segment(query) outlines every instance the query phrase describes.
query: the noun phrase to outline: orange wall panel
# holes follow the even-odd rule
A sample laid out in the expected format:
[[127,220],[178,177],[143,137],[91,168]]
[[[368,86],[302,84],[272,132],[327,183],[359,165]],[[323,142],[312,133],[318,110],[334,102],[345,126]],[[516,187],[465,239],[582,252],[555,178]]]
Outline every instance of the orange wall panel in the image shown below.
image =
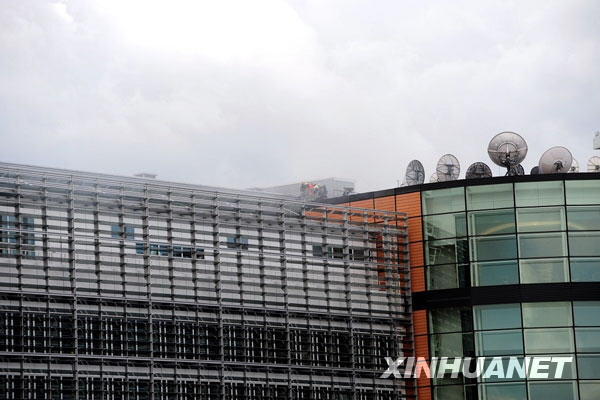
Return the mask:
[[364,200],[351,202],[349,203],[351,207],[363,208],[368,209],[373,209],[373,200],[371,199],[368,199]]
[[[413,317],[414,331],[415,335],[423,335],[428,333],[427,324],[427,316],[425,310],[418,310],[413,312]],[[418,356],[424,356],[423,354]]]
[[386,197],[376,198],[374,201],[375,205],[375,209],[385,211],[390,211],[395,212],[396,210],[396,202],[394,196],[388,196]]
[[[423,387],[418,387],[417,391],[419,400],[431,400],[431,389],[429,386],[425,386]],[[428,378],[426,381],[429,382]]]
[[421,201],[420,192],[415,192],[411,193],[401,194],[396,196],[396,211],[406,213],[409,218],[419,216],[421,215]]
[[425,275],[423,267],[420,267],[411,269],[411,290],[413,293],[425,291]]

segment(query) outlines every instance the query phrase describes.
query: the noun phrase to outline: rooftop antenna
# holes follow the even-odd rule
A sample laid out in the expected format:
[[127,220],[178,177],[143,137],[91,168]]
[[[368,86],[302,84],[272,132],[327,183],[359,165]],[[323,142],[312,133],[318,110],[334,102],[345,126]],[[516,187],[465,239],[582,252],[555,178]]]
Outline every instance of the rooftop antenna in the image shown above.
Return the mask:
[[600,172],[600,157],[598,156],[593,156],[588,160],[587,169],[588,172]]
[[540,174],[539,167],[540,166],[535,166],[531,169],[530,174],[531,175],[538,175]]
[[594,140],[593,143],[593,148],[596,150],[600,150],[600,131],[597,131],[595,134]]
[[468,168],[465,177],[467,179],[472,179],[492,177],[492,172],[489,166],[482,162],[475,162]]
[[526,141],[518,134],[513,132],[501,132],[492,138],[488,146],[488,154],[490,158],[494,163],[507,169],[506,175],[516,175],[516,171],[510,171],[515,167],[521,163],[526,157],[528,149]]
[[438,182],[450,181],[455,180],[458,178],[460,171],[460,165],[458,159],[454,155],[450,154],[444,154],[440,159],[437,164],[436,170]]
[[573,157],[569,150],[561,146],[555,146],[544,152],[539,161],[539,169],[541,174],[560,173],[564,173],[568,172],[572,165]]
[[423,184],[425,179],[425,173],[424,168],[421,162],[417,160],[413,160],[408,164],[407,168],[404,181],[405,181],[407,186],[418,185]]
[[568,173],[578,173],[580,168],[579,169],[579,164],[576,159],[573,158],[571,167],[570,168],[568,171]]
[[525,171],[522,165],[520,164],[517,165],[512,167],[511,167],[507,173],[508,176],[514,176],[521,175],[525,175]]
[[430,183],[434,183],[438,182],[438,177],[437,172],[434,172],[431,176],[429,181]]

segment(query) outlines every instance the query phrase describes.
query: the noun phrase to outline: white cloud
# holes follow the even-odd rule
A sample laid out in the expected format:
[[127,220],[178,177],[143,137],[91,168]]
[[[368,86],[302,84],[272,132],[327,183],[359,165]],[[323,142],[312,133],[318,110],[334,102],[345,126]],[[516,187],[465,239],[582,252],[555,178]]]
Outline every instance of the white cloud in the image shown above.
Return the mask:
[[463,172],[472,161],[488,161],[485,148],[492,135],[503,130],[516,130],[531,143],[526,169],[534,165],[543,151],[552,145],[566,145],[582,165],[591,154],[592,131],[600,128],[600,78],[596,71],[600,61],[600,4],[592,1],[548,2],[456,2],[276,1],[222,1],[216,2],[139,0],[63,1],[8,0],[0,10],[0,135],[3,144],[0,157],[6,161],[125,174],[149,170],[166,179],[236,187],[271,185],[327,176],[354,177],[360,191],[393,187],[411,158],[423,160],[429,176],[439,156],[450,151],[461,159]]

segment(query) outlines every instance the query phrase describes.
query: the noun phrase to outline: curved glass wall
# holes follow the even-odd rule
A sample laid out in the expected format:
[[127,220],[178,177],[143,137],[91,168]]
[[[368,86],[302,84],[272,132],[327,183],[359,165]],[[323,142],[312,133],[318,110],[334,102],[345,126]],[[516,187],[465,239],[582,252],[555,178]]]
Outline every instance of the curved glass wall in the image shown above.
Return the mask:
[[426,191],[422,192],[425,260],[427,275],[427,290],[434,290],[474,286],[568,282],[600,282],[600,181],[565,181],[559,180],[544,182],[526,182],[472,186]]
[[[456,288],[575,282],[600,282],[600,180],[556,180],[543,182],[520,182],[450,188],[422,192],[422,201],[427,291]],[[471,378],[460,375],[456,378],[432,379],[434,399],[534,400],[539,399],[583,400],[600,399],[600,301],[562,301],[500,304],[428,309],[428,338],[431,357],[483,357],[574,356],[574,363],[566,365],[562,380]]]
[[[432,357],[488,357],[497,356],[502,358],[502,370],[507,371],[510,356],[517,356],[517,360],[528,356],[561,357],[573,357],[573,363],[564,363],[564,372],[559,379],[546,379],[485,377],[467,378],[461,374],[456,378],[433,379],[435,399],[530,400],[545,400],[549,398],[565,400],[596,400],[600,398],[600,302],[586,301],[569,302],[548,302],[477,305],[472,307],[449,307],[429,310],[429,340]],[[549,363],[549,376],[554,378],[555,364]],[[483,370],[489,366],[484,363]]]

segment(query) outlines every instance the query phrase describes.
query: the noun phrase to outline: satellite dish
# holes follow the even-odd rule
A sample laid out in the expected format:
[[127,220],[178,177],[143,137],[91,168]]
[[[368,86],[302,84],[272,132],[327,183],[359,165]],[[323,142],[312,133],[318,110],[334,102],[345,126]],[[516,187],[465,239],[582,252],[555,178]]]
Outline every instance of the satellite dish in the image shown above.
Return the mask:
[[460,171],[460,165],[458,159],[454,155],[450,154],[444,154],[440,159],[437,164],[436,170],[438,182],[441,182],[455,180],[458,178]]
[[530,174],[531,175],[538,175],[540,174],[539,167],[540,166],[535,166],[531,169]]
[[510,168],[507,173],[508,176],[511,176],[524,175],[525,173],[523,166],[520,164],[518,164],[518,165],[510,167]]
[[600,172],[600,157],[598,156],[593,156],[588,160],[587,169],[588,172]]
[[568,173],[578,173],[579,171],[579,165],[576,159],[573,159],[572,162],[572,164],[569,170],[568,169]]
[[425,179],[425,173],[424,168],[421,162],[417,160],[413,160],[408,164],[405,176],[405,181],[407,186],[423,184]]
[[511,171],[511,167],[517,166],[519,164],[525,159],[528,149],[526,141],[519,135],[513,132],[501,132],[492,138],[488,146],[488,155],[495,164],[507,168],[507,175],[509,175]]
[[549,148],[542,156],[539,162],[539,169],[541,174],[558,173],[566,173],[571,167],[573,159],[572,155],[568,149],[560,146]]
[[436,172],[435,172],[431,175],[429,183],[430,181],[430,183],[434,183],[438,182],[438,177]]
[[467,170],[466,175],[466,179],[472,179],[481,178],[492,177],[492,172],[489,166],[482,162],[476,162],[471,165]]

